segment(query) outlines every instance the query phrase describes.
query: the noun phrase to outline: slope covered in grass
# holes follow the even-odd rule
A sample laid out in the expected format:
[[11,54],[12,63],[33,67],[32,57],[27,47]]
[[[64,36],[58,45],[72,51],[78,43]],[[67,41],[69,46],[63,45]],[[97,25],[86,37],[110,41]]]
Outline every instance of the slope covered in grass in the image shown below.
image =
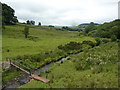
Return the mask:
[[91,40],[91,41],[95,39],[88,37],[82,37],[78,36],[79,34],[79,32],[65,31],[58,31],[54,29],[56,28],[44,27],[30,28],[30,35],[28,36],[32,36],[30,38],[26,39],[25,40],[24,35],[22,31],[24,30],[24,26],[15,25],[13,26],[6,26],[4,30],[3,31],[3,60],[6,60],[6,57],[14,57],[19,55],[23,55],[36,54],[42,52],[49,51],[53,50],[57,48],[57,46],[66,44],[67,43],[71,41],[82,42],[84,40]]
[[[7,59],[5,58],[10,58],[15,59],[17,65],[22,67],[21,63],[22,64],[27,67],[30,66],[29,68],[31,68],[28,70],[34,69],[46,64],[48,62],[59,59],[60,58],[65,55],[67,54],[63,52],[57,48],[59,47],[57,46],[64,45],[72,41],[77,42],[81,42],[85,40],[87,40],[95,42],[94,38],[88,37],[81,37],[79,36],[79,32],[65,31],[60,31],[56,30],[56,28],[40,26],[42,27],[35,27],[30,26],[30,30],[29,38],[26,39],[24,36],[23,31],[25,26],[21,25],[12,25],[10,26],[5,26],[5,29],[3,29],[3,36],[2,43],[3,41],[2,52],[2,60],[4,61]],[[12,70],[3,72],[5,75],[4,77],[3,75],[3,82],[6,83],[7,83],[6,81],[12,80],[16,75],[17,71],[15,70]],[[10,76],[11,73],[14,73],[13,76]],[[8,75],[5,74],[7,73]],[[10,80],[5,80],[8,79]],[[29,65],[26,65],[27,64]]]
[[61,63],[57,63],[52,66],[48,71],[41,73],[40,74],[40,75],[49,79],[51,81],[48,83],[43,83],[39,81],[33,80],[32,80],[28,83],[20,87],[21,88],[96,88],[117,88],[118,86],[118,67],[117,63],[118,58],[117,54],[118,55],[117,51],[118,49],[118,44],[115,42],[108,42],[110,43],[103,44],[99,46],[83,52],[76,56],[73,56],[69,59],[71,60],[67,60],[60,64]]

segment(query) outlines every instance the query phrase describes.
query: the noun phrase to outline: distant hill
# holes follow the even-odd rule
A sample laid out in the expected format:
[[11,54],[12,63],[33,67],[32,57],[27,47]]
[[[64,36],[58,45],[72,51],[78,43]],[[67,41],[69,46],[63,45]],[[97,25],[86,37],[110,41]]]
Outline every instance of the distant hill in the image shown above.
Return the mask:
[[[88,25],[91,23],[83,23],[79,25],[77,26]],[[93,24],[95,25],[99,25],[101,24],[95,23]]]
[[[79,24],[78,27],[79,28],[83,30],[89,25],[91,24],[89,23],[81,23],[83,24]],[[95,23],[94,24],[95,26],[99,26],[101,24]]]
[[108,38],[115,37],[116,35],[116,38],[120,39],[120,30],[119,32],[120,24],[120,19],[115,20],[110,22],[105,22],[105,23],[100,25],[93,31],[89,32],[89,34],[95,36],[99,37]]

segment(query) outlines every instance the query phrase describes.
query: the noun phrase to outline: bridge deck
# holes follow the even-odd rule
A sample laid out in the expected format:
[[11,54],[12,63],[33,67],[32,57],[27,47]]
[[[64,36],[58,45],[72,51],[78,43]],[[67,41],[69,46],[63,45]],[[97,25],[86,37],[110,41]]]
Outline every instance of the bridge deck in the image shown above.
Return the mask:
[[42,81],[46,83],[50,81],[49,80],[42,77],[40,77],[36,75],[32,74],[31,77],[37,80],[38,80]]

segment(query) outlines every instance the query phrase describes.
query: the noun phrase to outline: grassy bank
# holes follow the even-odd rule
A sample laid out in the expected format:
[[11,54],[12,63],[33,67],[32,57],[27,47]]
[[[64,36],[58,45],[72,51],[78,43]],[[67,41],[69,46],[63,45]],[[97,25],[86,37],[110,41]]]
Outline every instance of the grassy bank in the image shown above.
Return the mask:
[[[49,79],[50,81],[51,82],[44,84],[46,83],[39,82],[41,81],[32,80],[28,83],[20,87],[21,88],[117,88],[118,86],[118,67],[117,62],[118,58],[117,55],[118,46],[116,42],[110,42],[105,44],[104,44],[97,47],[91,49],[79,54],[79,55],[71,57],[70,60],[65,61],[62,63],[61,64],[57,63],[53,66],[46,72],[40,73],[40,75]],[[89,64],[90,63],[92,64]]]

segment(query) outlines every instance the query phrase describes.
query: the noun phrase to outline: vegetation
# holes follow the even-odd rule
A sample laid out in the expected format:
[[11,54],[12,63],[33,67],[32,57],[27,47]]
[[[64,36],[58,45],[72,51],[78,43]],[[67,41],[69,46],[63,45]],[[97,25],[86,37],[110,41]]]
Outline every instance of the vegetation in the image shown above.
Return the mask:
[[25,36],[25,38],[28,38],[29,32],[29,27],[27,26],[26,25],[23,32]]
[[[116,56],[117,58],[115,51],[116,53],[117,47],[113,45],[117,43],[113,42],[110,42],[110,39],[104,38],[94,38],[82,35],[78,35],[80,34],[80,32],[66,31],[58,31],[57,28],[53,27],[47,27],[43,26],[39,27],[35,26],[29,26],[29,35],[27,39],[24,39],[24,36],[23,31],[26,27],[23,25],[17,24],[19,25],[9,26],[5,26],[5,29],[3,29],[3,60],[6,60],[6,58],[11,58],[15,64],[16,64],[27,70],[31,71],[31,72],[35,69],[44,65],[52,61],[55,61],[71,53],[75,53],[81,50],[84,52],[75,57],[70,58],[70,60],[63,62],[60,63],[62,64],[57,64],[51,69],[40,75],[49,79],[50,79],[50,83],[48,84],[44,84],[40,82],[36,81],[31,81],[31,83],[35,83],[37,85],[32,86],[32,88],[41,87],[41,88],[46,87],[50,88],[57,87],[73,88],[76,87],[113,87],[117,87],[117,79],[116,75],[117,71],[117,66],[115,65],[117,62]],[[15,74],[19,71],[13,70],[11,70],[7,72],[3,70],[3,74],[5,74],[3,78],[3,84],[5,84],[14,78],[23,73]],[[114,78],[109,81],[107,79],[102,85],[104,78],[99,78],[104,76],[107,78]],[[88,77],[90,74],[90,78],[89,81],[87,78],[83,78],[87,73]],[[107,50],[111,50],[109,54],[109,55],[104,57],[103,55],[107,55]],[[58,71],[63,74],[61,75],[63,76],[56,74],[54,73]],[[22,87],[30,87],[29,83]],[[89,83],[83,84],[87,79]],[[65,68],[69,69],[71,70],[66,71]],[[12,74],[12,77],[11,75],[7,76],[7,74]],[[68,75],[70,79],[66,79]],[[111,82],[111,84],[105,84],[109,82]],[[78,76],[81,79],[77,80]],[[96,60],[96,58],[100,58],[101,59]],[[99,63],[106,63],[105,65]],[[92,79],[97,78],[95,81]],[[71,80],[75,82],[71,83]],[[99,85],[95,83],[100,83],[100,85]],[[94,49],[89,49],[92,47]],[[46,72],[50,72],[48,73],[46,75]],[[113,67],[109,67],[109,65],[111,66]],[[102,53],[105,52],[106,50],[106,53]],[[98,61],[101,60],[102,58],[102,61]],[[80,74],[81,78],[79,76]],[[97,45],[98,47],[96,48]]]
[[119,30],[120,26],[119,27],[120,21],[118,18],[117,20],[115,20],[109,23],[105,23],[98,26],[95,30],[89,29],[91,32],[88,33],[92,36],[104,38],[113,38],[117,37],[115,38],[120,39],[120,34]]
[[41,22],[40,23],[39,21],[38,26],[41,26]]
[[95,28],[94,22],[91,22],[85,29],[85,31],[84,29],[85,33],[89,33],[89,32],[94,30]]
[[35,21],[31,20],[32,21],[27,20],[26,23],[29,25],[35,25]]
[[[9,82],[10,81],[14,79],[12,78],[15,78],[23,73],[17,69],[13,68],[11,69],[10,69],[6,71],[5,70],[3,74],[2,72],[2,83],[3,85]],[[16,72],[16,73],[15,74],[15,72]]]
[[[35,27],[29,26],[29,35],[27,39],[24,38],[23,29],[24,31],[25,27],[24,25],[17,24],[19,25],[9,26],[5,26],[5,29],[3,29],[3,60],[6,60],[6,58],[10,58],[11,59],[18,65],[28,70],[32,71],[32,70],[42,66],[52,61],[54,61],[60,58],[65,56],[70,53],[73,53],[79,51],[79,47],[78,50],[71,50],[71,49],[65,52],[64,50],[58,49],[58,46],[63,45],[61,46],[65,46],[70,42],[75,42],[75,44],[78,43],[82,43],[82,41],[86,40],[95,42],[94,38],[88,37],[82,37],[78,36],[79,32],[63,31],[59,31],[55,29],[57,28],[50,27],[46,27],[42,26],[38,28],[37,26]],[[15,74],[12,75],[14,76],[7,76],[11,79],[10,80],[17,75]],[[15,73],[18,71],[10,71],[9,74],[11,73]],[[4,76],[3,80],[6,79],[6,76]],[[7,72],[2,72],[5,73]]]
[[63,26],[61,30],[65,30],[72,31],[78,31],[79,32],[83,30],[79,28],[77,28],[69,27],[65,26]]
[[45,77],[49,79],[51,81],[48,83],[43,83],[39,81],[33,80],[32,80],[28,83],[20,87],[21,88],[118,88],[118,68],[117,64],[118,60],[117,52],[118,46],[116,42],[108,42],[110,43],[102,44],[101,45],[96,47],[89,50],[87,50],[79,54],[80,55],[73,56],[68,60],[64,61],[62,64],[58,63],[55,64],[47,71],[39,74],[43,77]]
[[[95,29],[96,27],[99,26],[100,24],[92,22],[91,23],[83,23],[79,25],[78,26],[78,28],[84,31],[87,30],[87,28],[89,28],[89,27],[92,28],[92,27],[95,27],[93,29]],[[88,30],[89,33],[89,30]],[[90,30],[90,31],[92,31]],[[91,27],[92,26],[92,27]],[[87,32],[87,31],[86,31]]]
[[3,3],[2,6],[2,23],[5,24],[13,24],[18,22],[17,18],[14,14],[15,10],[14,12],[14,9],[13,9],[9,6],[8,5]]
[[[58,28],[54,26],[51,25],[47,26],[41,26],[41,21],[36,27],[35,25],[35,21],[29,21],[29,20],[25,23],[17,23],[18,21],[16,16],[14,16],[14,12],[15,12],[11,7],[5,4],[2,4],[3,8],[3,22],[5,25],[2,31],[3,36],[2,37],[3,41],[2,54],[3,55],[2,60],[4,61],[9,58],[12,62],[21,67],[31,72],[51,62],[53,62],[57,61],[66,56],[71,55],[69,56],[71,57],[64,61],[54,63],[54,65],[49,69],[44,72],[41,72],[39,75],[43,77],[47,78],[51,81],[48,83],[43,83],[39,81],[33,80],[32,80],[28,83],[20,87],[21,88],[117,88],[118,86],[118,68],[117,66],[118,62],[118,58],[117,51],[119,48],[117,42],[119,42],[120,37],[120,33],[118,29],[119,28],[120,20],[116,20],[109,23],[105,23],[100,25],[93,22],[89,24],[78,25],[80,26],[78,27],[67,27]],[[12,67],[7,70],[3,67],[2,71],[3,75],[3,85],[6,84],[12,80],[16,77],[22,74],[19,70]],[[13,25],[8,25],[10,24],[15,24]]]
[[58,46],[58,48],[64,50],[64,51],[75,50],[81,50],[82,48],[82,44],[80,43],[75,42],[71,42],[63,46],[62,45]]

